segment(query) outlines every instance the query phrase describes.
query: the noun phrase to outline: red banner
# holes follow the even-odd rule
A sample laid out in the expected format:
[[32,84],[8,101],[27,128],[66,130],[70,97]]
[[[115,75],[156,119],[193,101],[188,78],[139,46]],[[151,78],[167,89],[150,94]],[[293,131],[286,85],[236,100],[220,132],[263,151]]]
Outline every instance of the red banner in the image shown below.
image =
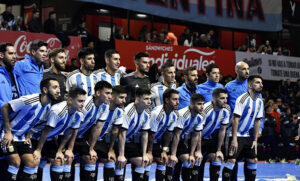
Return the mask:
[[208,64],[213,63],[217,64],[220,68],[221,73],[226,76],[235,74],[235,52],[228,50],[220,50],[204,48],[189,47],[183,46],[176,46],[165,44],[149,43],[133,41],[121,40],[116,40],[116,50],[120,51],[121,59],[121,65],[125,66],[126,68],[131,70],[135,69],[134,61],[134,57],[136,53],[141,52],[147,52],[150,54],[151,66],[153,63],[157,63],[159,67],[168,59],[172,59],[177,69],[182,70],[190,66],[196,66],[199,73],[205,73],[206,67]]
[[[57,48],[61,47],[61,43],[59,39],[54,35],[51,34],[37,33],[20,32],[16,31],[0,31],[1,36],[0,37],[0,42],[9,42],[13,44],[16,50],[17,55],[17,59],[22,59],[25,55],[26,54],[30,54],[30,44],[35,40],[39,39],[44,41],[48,43],[48,52],[55,48]],[[67,54],[67,64],[70,64],[70,60],[73,58],[77,58],[77,52],[80,50],[81,46],[81,39],[82,38],[78,37],[71,36],[69,37],[71,41],[69,46],[65,47]]]

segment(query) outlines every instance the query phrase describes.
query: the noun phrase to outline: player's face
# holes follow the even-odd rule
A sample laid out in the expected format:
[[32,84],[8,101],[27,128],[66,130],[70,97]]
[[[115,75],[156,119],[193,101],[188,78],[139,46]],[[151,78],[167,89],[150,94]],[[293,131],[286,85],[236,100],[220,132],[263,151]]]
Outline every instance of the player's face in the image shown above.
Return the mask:
[[259,78],[255,78],[252,83],[250,89],[252,86],[253,91],[255,91],[257,93],[261,93],[261,92],[263,88],[263,83],[261,79]]
[[82,111],[82,109],[83,109],[86,98],[86,95],[79,95],[74,99],[70,98],[72,99],[72,107],[76,109],[76,111]]
[[174,83],[175,81],[176,72],[175,67],[168,67],[170,68],[166,68],[164,74],[163,72],[164,76],[164,80],[168,83]]
[[112,100],[116,106],[120,108],[124,107],[125,103],[126,103],[126,99],[127,95],[126,93],[120,93],[122,94],[118,94],[112,95]]
[[58,100],[58,99],[60,95],[60,89],[59,82],[57,81],[51,80],[50,83],[47,94],[50,100],[51,99],[52,101],[57,100]]
[[194,103],[191,102],[191,106],[193,110],[194,108],[195,112],[200,113],[203,111],[204,105],[204,101],[197,101]]
[[108,63],[109,68],[114,71],[117,71],[120,65],[120,54],[115,53],[117,54],[112,54],[112,56],[107,63]]
[[58,53],[54,59],[54,63],[53,60],[51,60],[55,67],[60,71],[66,70],[65,69],[66,65],[66,58],[67,58],[65,53],[63,52],[59,52],[61,53]]
[[141,99],[139,101],[139,105],[144,109],[148,109],[151,104],[151,95],[144,95],[138,99]]
[[171,96],[168,102],[169,106],[174,110],[177,110],[178,109],[179,101],[179,94],[171,94]]
[[213,68],[211,72],[208,74],[206,75],[208,75],[208,79],[213,82],[218,83],[220,79],[220,73],[219,68]]
[[227,102],[228,96],[226,93],[220,93],[218,98],[214,98],[218,107],[225,108]]
[[47,60],[47,47],[45,46],[41,46],[40,48],[35,51],[33,49],[32,54],[33,56],[37,62],[43,62]]
[[197,83],[198,85],[198,74],[197,70],[191,70],[193,71],[189,71],[187,79],[189,80],[187,81],[196,85]]
[[144,74],[149,72],[150,66],[150,61],[149,57],[141,57],[140,60],[137,61],[136,64],[137,67],[140,72]]
[[15,65],[16,59],[16,52],[14,47],[12,46],[8,46],[7,45],[6,50],[4,53],[0,53],[0,58],[4,60],[3,61],[7,67],[8,66],[13,67]]
[[99,91],[99,93],[100,101],[106,104],[109,104],[112,98],[112,89],[110,88],[103,88],[103,90]]
[[90,71],[94,70],[95,64],[95,55],[93,54],[88,54],[90,55],[86,55],[83,61],[83,65],[85,69]]
[[244,78],[244,79],[248,79],[249,77],[249,69],[250,71],[249,66],[247,63],[241,63],[236,72],[238,76]]

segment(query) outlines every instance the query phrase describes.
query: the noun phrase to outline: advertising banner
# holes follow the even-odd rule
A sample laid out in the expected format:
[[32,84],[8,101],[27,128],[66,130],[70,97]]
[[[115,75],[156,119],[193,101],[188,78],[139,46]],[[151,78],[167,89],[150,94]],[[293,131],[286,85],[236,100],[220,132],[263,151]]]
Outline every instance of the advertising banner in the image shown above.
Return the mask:
[[[54,35],[51,34],[37,33],[22,32],[16,31],[0,31],[1,36],[0,37],[0,42],[9,42],[13,44],[16,50],[18,60],[23,59],[24,55],[26,54],[30,54],[30,45],[32,41],[37,40],[37,39],[42,40],[48,43],[48,54],[52,49],[56,48],[60,48],[61,47],[61,43],[59,39]],[[71,36],[69,37],[71,41],[69,46],[65,47],[67,54],[67,64],[69,64],[71,59],[73,58],[77,58],[77,54],[81,47],[81,39],[82,38],[78,37]]]
[[206,67],[208,64],[213,63],[217,64],[220,68],[221,73],[225,76],[235,74],[234,68],[235,64],[235,55],[234,51],[224,50],[220,50],[204,48],[189,47],[183,46],[175,46],[167,44],[148,43],[142,42],[122,40],[116,40],[116,50],[120,52],[121,58],[121,65],[133,70],[135,69],[134,60],[134,56],[139,52],[148,52],[150,56],[151,64],[157,63],[160,69],[161,65],[169,59],[172,59],[175,65],[178,70],[183,70],[190,66],[196,66],[199,73],[205,73]]
[[289,79],[292,81],[297,81],[297,79],[300,79],[300,58],[297,57],[283,56],[267,55],[254,53],[236,52],[236,62],[243,61],[247,62],[249,64],[250,68],[250,74],[253,75],[258,75],[262,76],[263,79],[268,80],[282,80]]
[[119,8],[122,8],[139,12],[173,19],[177,19],[192,22],[211,25],[249,30],[272,31],[280,31],[282,28],[282,0],[100,0],[78,0],[76,1],[89,2],[107,5]]

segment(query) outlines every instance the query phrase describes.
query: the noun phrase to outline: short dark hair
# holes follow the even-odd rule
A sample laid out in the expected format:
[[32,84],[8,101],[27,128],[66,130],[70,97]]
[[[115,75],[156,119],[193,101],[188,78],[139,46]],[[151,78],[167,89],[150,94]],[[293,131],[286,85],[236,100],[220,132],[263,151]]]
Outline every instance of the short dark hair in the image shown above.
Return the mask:
[[176,90],[171,88],[168,88],[168,89],[164,91],[163,96],[163,103],[167,103],[165,101],[165,99],[170,99],[172,94],[179,94],[179,91]]
[[112,89],[112,94],[122,94],[127,93],[127,91],[125,87],[120,85],[116,86],[115,85]]
[[45,78],[47,79],[43,79],[40,83],[40,91],[43,92],[43,88],[46,87],[48,89],[50,85],[50,81],[57,81],[57,82],[59,81],[55,78]]
[[35,50],[35,51],[39,49],[40,47],[45,46],[47,47],[48,45],[49,44],[41,40],[35,40],[31,43],[30,47],[30,51]]
[[168,61],[164,63],[161,67],[161,71],[164,72],[165,72],[166,69],[172,67],[174,67],[174,63],[173,65],[172,61]]
[[103,90],[105,88],[112,89],[112,86],[109,82],[105,81],[100,81],[98,82],[97,82],[94,88],[94,90],[95,92]]
[[15,46],[11,43],[9,42],[3,42],[5,43],[1,43],[0,46],[0,51],[1,53],[5,53],[7,50],[6,51],[7,47],[11,46]]
[[135,92],[135,96],[138,97],[142,97],[144,95],[151,95],[151,93],[150,89],[142,88],[140,87],[136,89]]
[[105,58],[111,59],[109,58],[111,58],[113,54],[120,54],[117,50],[113,49],[108,49],[110,50],[105,51]]
[[261,76],[257,75],[251,75],[250,77],[249,75],[248,82],[249,83],[253,83],[253,82],[255,78],[259,78],[259,79],[263,80]]
[[221,93],[223,93],[228,94],[228,93],[225,89],[221,88],[218,88],[214,90],[212,94],[213,97],[218,98]]
[[184,75],[188,76],[188,73],[191,71],[197,70],[196,66],[190,66],[192,67],[187,67],[184,71]]
[[146,52],[139,52],[135,55],[134,59],[135,61],[139,61],[142,57],[149,57],[149,54]]
[[198,101],[204,102],[205,100],[205,99],[202,95],[198,93],[194,93],[194,95],[193,93],[190,99],[190,102],[194,103]]
[[77,87],[72,89],[68,92],[68,97],[73,99],[77,98],[78,95],[86,95],[86,91],[80,88]]
[[52,58],[56,57],[58,53],[63,53],[61,52],[66,53],[65,49],[61,48],[56,48],[52,50],[51,50],[49,54],[49,59]]
[[215,64],[213,63],[206,66],[206,73],[210,74],[211,73],[213,68],[220,68]]
[[86,47],[82,48],[78,53],[78,58],[80,59],[84,59],[87,55],[94,54],[95,54],[95,52],[92,48]]

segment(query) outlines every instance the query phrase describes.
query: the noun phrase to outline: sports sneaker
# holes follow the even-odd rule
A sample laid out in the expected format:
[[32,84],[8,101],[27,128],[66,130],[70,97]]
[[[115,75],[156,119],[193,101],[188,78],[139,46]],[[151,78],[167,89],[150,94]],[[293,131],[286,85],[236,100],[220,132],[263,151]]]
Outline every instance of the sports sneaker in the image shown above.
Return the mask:
[[297,159],[293,162],[297,165],[300,165],[300,159]]
[[275,163],[277,161],[274,159],[269,159],[269,163]]
[[288,163],[286,159],[285,158],[280,161],[282,163]]

